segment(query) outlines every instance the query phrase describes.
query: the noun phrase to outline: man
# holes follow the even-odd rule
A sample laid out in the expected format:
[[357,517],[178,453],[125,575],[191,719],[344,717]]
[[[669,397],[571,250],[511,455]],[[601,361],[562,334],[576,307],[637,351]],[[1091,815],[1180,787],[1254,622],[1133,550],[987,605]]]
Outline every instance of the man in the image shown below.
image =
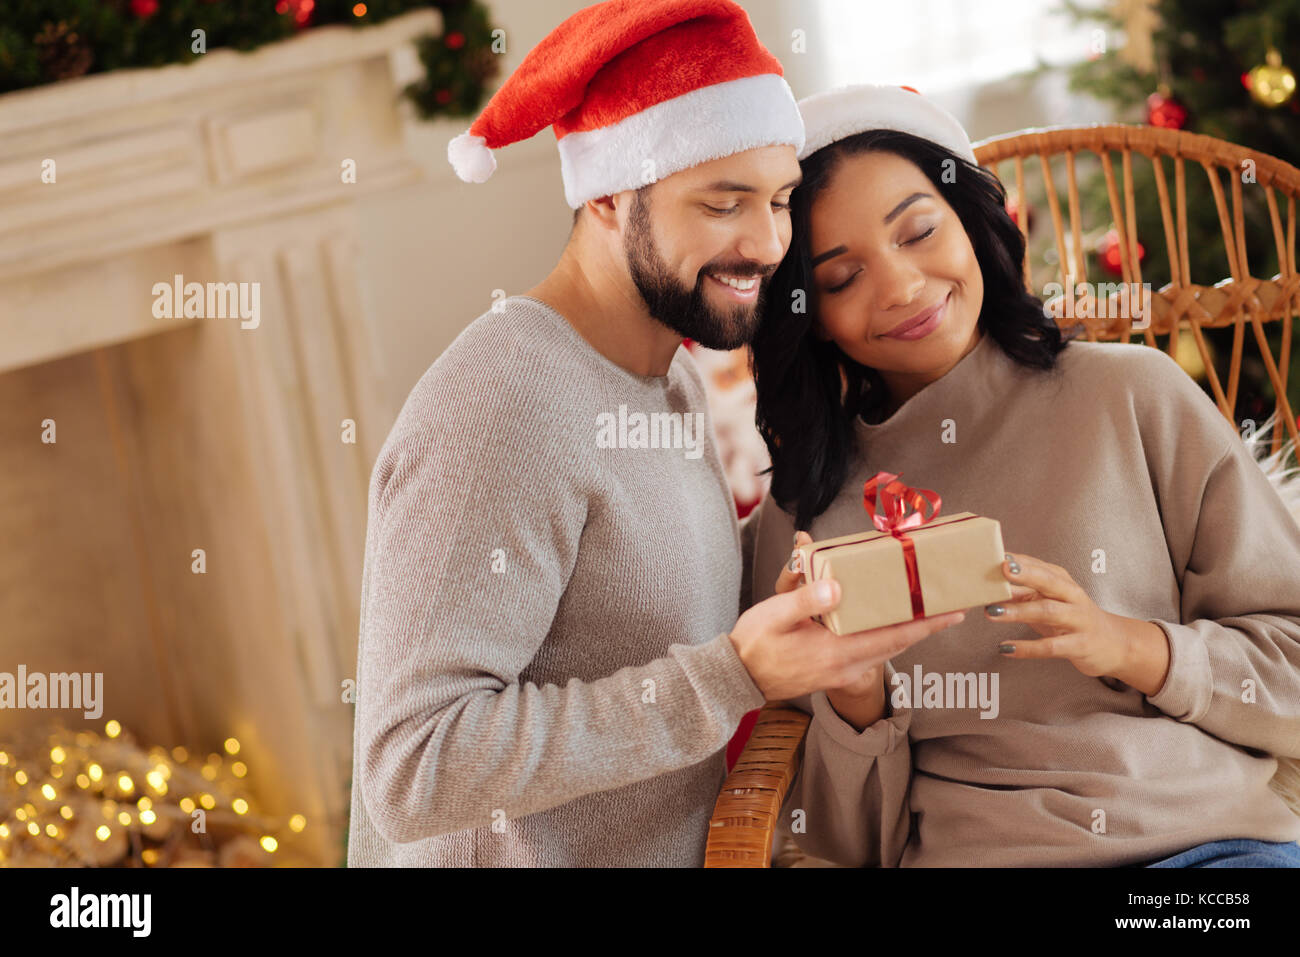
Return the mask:
[[579,11],[536,46],[448,154],[462,178],[482,182],[496,166],[489,151],[555,125],[575,229],[556,269],[536,287],[475,319],[416,384],[382,450],[371,480],[360,642],[349,865],[699,866],[725,766],[722,749],[746,711],[849,681],[937,624],[912,623],[859,638],[837,638],[808,618],[834,606],[839,588],[807,586],[771,598],[741,615],[742,543],[734,506],[710,436],[703,385],[682,337],[725,350],[751,340],[764,285],[790,243],[787,201],[798,180],[802,122],[777,60],[758,43],[745,12],[729,0],[615,0]]

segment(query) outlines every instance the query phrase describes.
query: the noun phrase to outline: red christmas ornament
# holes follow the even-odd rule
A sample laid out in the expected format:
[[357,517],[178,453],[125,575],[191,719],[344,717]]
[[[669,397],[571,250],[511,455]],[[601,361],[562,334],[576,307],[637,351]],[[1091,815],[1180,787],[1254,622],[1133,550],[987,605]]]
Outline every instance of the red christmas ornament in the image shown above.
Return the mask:
[[1019,226],[1021,209],[1023,208],[1026,219],[1026,230],[1032,230],[1034,213],[1032,207],[1026,203],[1022,204],[1018,195],[1014,194],[1008,194],[1005,204],[1005,209],[1014,222]]
[[448,49],[455,50],[462,48],[466,42],[464,34],[459,32],[453,32],[444,37],[444,44]]
[[308,26],[315,4],[316,0],[278,0],[274,7],[277,13],[290,15],[294,21],[295,27],[300,29]]
[[[1123,275],[1121,253],[1118,234],[1117,230],[1112,229],[1105,234],[1097,248],[1097,255],[1102,268],[1112,275],[1119,276]],[[1139,264],[1145,259],[1145,249],[1139,241],[1137,245],[1137,256]]]
[[1151,94],[1147,99],[1147,121],[1150,125],[1163,128],[1176,130],[1184,128],[1188,114],[1187,109],[1170,94],[1158,91]]
[[159,0],[131,0],[130,7],[133,14],[137,17],[142,19],[147,18],[153,15],[157,12],[159,5]]

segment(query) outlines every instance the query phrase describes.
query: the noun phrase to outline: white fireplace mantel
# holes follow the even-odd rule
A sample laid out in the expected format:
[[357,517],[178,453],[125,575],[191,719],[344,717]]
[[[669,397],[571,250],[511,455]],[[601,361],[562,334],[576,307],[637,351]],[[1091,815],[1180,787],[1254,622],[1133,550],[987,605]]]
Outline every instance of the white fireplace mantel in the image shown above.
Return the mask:
[[[328,26],[246,53],[217,48],[190,64],[100,74],[0,96],[0,284],[52,270],[103,261],[132,252],[212,236],[222,230],[347,203],[360,193],[406,185],[420,178],[420,168],[405,150],[399,90],[419,68],[410,41],[441,28],[434,10],[419,10],[371,27]],[[66,315],[34,315],[31,292],[21,285],[0,301],[0,370],[159,330],[148,309],[102,310],[91,324]],[[343,182],[342,167],[346,160],[355,162],[356,183]],[[44,163],[54,161],[55,183],[42,181]]]

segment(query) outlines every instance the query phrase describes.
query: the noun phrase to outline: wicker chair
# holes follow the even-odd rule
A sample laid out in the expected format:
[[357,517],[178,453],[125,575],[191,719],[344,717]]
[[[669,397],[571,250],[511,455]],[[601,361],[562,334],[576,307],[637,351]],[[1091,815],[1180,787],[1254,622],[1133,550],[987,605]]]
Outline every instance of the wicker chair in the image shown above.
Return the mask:
[[[1191,331],[1219,410],[1232,423],[1247,323],[1276,394],[1276,412],[1290,438],[1298,442],[1296,418],[1285,396],[1293,317],[1300,311],[1300,276],[1296,262],[1296,203],[1300,188],[1300,170],[1276,158],[1207,136],[1143,126],[1102,125],[1034,130],[987,139],[975,146],[977,162],[999,176],[999,164],[1010,165],[1018,196],[1025,197],[1025,160],[1036,156],[1054,233],[1060,283],[1070,290],[1087,281],[1076,160],[1080,153],[1096,154],[1105,177],[1111,218],[1116,227],[1123,283],[1142,283],[1137,243],[1133,179],[1134,154],[1151,163],[1159,200],[1172,281],[1152,294],[1149,322],[1141,331],[1146,343],[1175,353],[1183,328]],[[722,788],[710,824],[705,867],[770,867],[778,814],[798,767],[800,746],[811,716],[800,710],[771,703],[762,710],[752,734]],[[1230,277],[1207,287],[1191,281],[1188,255],[1185,164],[1189,159],[1203,167],[1217,208]],[[1263,190],[1281,273],[1269,279],[1252,277],[1247,259],[1242,174],[1253,163],[1253,189]],[[1227,390],[1217,376],[1201,329],[1232,326],[1234,330]],[[1090,341],[1130,341],[1136,326],[1128,319],[1083,318]],[[1284,758],[1272,785],[1300,815],[1300,762]],[[1051,166],[1064,157],[1067,207],[1064,221]],[[1262,323],[1282,322],[1280,357],[1272,356]],[[1113,303],[1089,311],[1114,317],[1122,311]],[[1167,161],[1173,162],[1174,191],[1172,204],[1165,171]],[[1024,263],[1026,287],[1034,290],[1028,254]],[[1287,201],[1285,230],[1275,191]],[[1282,443],[1283,429],[1273,429],[1272,452]],[[1120,179],[1117,183],[1112,155],[1121,154]],[[1018,216],[1021,231],[1028,237],[1028,216]],[[1230,182],[1231,207],[1229,211],[1222,176]],[[1057,318],[1060,326],[1073,325],[1074,319]]]

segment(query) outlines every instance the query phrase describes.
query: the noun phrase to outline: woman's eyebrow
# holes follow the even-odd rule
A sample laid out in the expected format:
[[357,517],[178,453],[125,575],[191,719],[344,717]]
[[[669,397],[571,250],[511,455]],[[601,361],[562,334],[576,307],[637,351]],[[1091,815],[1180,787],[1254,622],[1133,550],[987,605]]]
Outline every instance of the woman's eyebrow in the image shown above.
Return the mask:
[[[899,216],[910,205],[923,198],[932,198],[931,194],[923,192],[917,192],[910,195],[903,200],[884,218],[883,222],[887,225]],[[818,264],[843,253],[847,250],[847,246],[841,245],[814,256],[811,261],[811,266],[815,268]]]
[[929,198],[931,194],[923,192],[915,192],[902,201],[884,218],[883,222],[887,225],[895,219],[909,206],[920,199]]
[[813,257],[810,265],[814,268],[822,262],[839,255],[847,251],[847,246],[840,245]]

